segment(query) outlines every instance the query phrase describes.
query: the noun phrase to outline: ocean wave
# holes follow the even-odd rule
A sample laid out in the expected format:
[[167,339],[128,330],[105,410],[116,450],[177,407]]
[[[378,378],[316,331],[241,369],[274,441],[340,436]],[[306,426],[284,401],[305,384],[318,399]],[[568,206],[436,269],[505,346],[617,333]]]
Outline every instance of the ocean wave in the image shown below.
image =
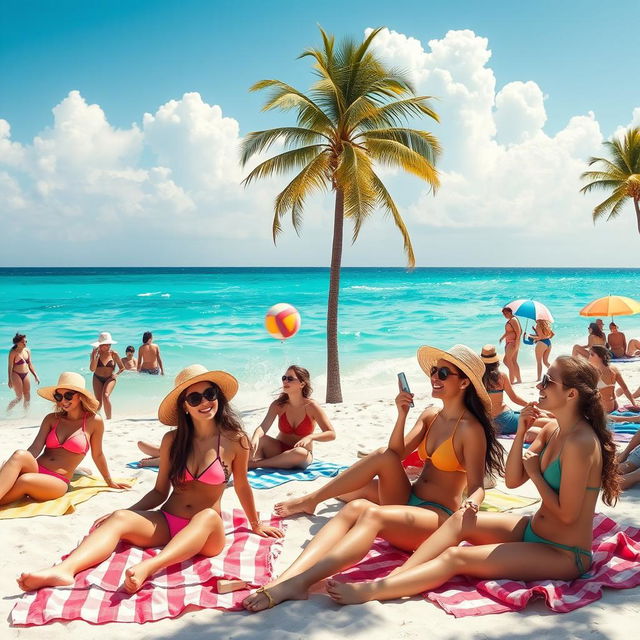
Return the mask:
[[344,289],[345,291],[352,290],[375,291],[396,291],[407,290],[411,288],[406,286],[388,287],[382,287],[363,285],[353,285]]
[[159,295],[163,292],[159,291],[156,291],[158,292],[149,292],[141,293],[137,294],[137,297],[147,297]]

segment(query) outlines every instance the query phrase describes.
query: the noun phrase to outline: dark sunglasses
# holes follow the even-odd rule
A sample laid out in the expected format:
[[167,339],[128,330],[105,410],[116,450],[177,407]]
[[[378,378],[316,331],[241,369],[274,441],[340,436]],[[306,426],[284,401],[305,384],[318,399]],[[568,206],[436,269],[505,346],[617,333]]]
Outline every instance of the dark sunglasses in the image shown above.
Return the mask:
[[68,401],[72,400],[74,396],[77,392],[75,391],[68,391],[63,394],[58,392],[54,392],[53,396],[56,401],[59,402],[63,400],[63,398]]
[[299,380],[295,377],[286,375],[282,375],[281,379],[284,383],[285,381],[290,382],[296,381]]
[[566,386],[564,383],[554,380],[547,374],[544,374],[541,379],[540,384],[539,382],[541,389],[546,389],[550,383],[557,384],[564,386]]
[[433,366],[430,371],[430,376],[433,376],[437,374],[439,380],[444,381],[450,376],[455,376],[460,377],[460,374],[455,373],[451,371],[448,367],[441,367]]
[[210,402],[216,400],[218,397],[218,387],[211,386],[204,390],[202,393],[198,392],[193,392],[187,395],[185,398],[186,401],[190,406],[195,407],[199,406],[204,398],[206,400]]

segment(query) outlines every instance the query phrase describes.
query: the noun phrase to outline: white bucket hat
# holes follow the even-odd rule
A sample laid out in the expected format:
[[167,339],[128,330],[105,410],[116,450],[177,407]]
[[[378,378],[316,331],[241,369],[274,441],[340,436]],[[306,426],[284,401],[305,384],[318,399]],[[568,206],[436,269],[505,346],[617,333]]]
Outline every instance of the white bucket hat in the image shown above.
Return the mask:
[[91,346],[96,347],[105,344],[117,344],[117,341],[113,340],[109,332],[103,332],[99,334],[98,342],[91,343]]

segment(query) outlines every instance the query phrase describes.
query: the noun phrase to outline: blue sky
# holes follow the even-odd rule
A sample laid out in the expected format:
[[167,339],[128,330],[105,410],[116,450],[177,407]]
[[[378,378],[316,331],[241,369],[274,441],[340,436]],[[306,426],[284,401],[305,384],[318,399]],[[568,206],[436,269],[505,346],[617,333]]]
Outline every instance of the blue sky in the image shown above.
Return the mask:
[[[640,101],[637,89],[637,2],[623,1],[610,6],[597,2],[380,2],[376,0],[310,3],[291,2],[119,1],[46,1],[32,2],[3,2],[0,26],[0,67],[2,74],[0,117],[8,123],[14,153],[22,156],[8,171],[16,201],[24,208],[35,207],[28,193],[42,184],[31,170],[24,170],[36,137],[53,128],[52,110],[76,90],[87,105],[98,105],[112,130],[143,128],[143,113],[155,114],[160,107],[187,94],[198,94],[205,105],[219,105],[222,115],[237,122],[238,136],[282,121],[282,116],[260,113],[262,98],[246,91],[255,80],[274,76],[306,89],[311,81],[307,62],[295,58],[305,47],[319,44],[317,24],[338,35],[361,37],[367,27],[385,26],[398,37],[392,47],[397,60],[424,63],[399,51],[399,39],[414,38],[428,52],[430,39],[442,41],[448,32],[469,30],[477,38],[486,38],[491,57],[484,65],[495,79],[495,95],[507,84],[535,82],[535,89],[515,88],[541,108],[536,92],[543,96],[544,119],[536,130],[551,138],[564,130],[572,117],[592,114],[602,136],[609,137],[619,126],[628,126]],[[194,196],[187,182],[176,182],[177,168],[166,159],[174,152],[165,144],[150,145],[146,139],[130,142],[110,171],[119,173],[169,167],[173,185]],[[452,219],[451,224],[438,224],[432,234],[458,233],[473,242],[475,224]],[[420,188],[393,176],[402,193],[398,196],[408,209],[420,201]],[[273,251],[266,233],[264,252],[255,253],[264,264],[281,263],[282,257]],[[45,210],[55,210],[50,186],[38,192],[38,206]],[[604,232],[608,239],[627,234],[630,228],[617,223]],[[509,245],[528,232],[524,227],[511,229],[504,242]],[[464,172],[452,150],[445,166],[453,172]],[[204,257],[175,256],[176,263],[207,263]],[[480,220],[475,231],[493,237],[496,233]],[[366,250],[345,259],[361,264],[368,259]],[[444,119],[448,108],[447,97],[442,95],[437,107]],[[57,199],[66,199],[59,176],[51,181],[59,191]],[[383,225],[371,231],[378,236],[378,247],[388,230]],[[68,110],[72,120],[83,107],[80,102]],[[388,259],[392,264],[402,264],[401,251]],[[313,261],[323,265],[325,253],[313,253]],[[126,216],[117,222],[119,232],[126,231]],[[81,260],[90,262],[94,253],[89,247]],[[419,90],[428,92],[432,87],[428,79]],[[200,213],[207,205],[201,201],[194,205]],[[61,134],[50,133],[59,146]],[[65,189],[78,180],[68,178]],[[455,60],[454,45],[447,50]],[[504,258],[517,261],[519,253]],[[571,264],[580,258],[572,253]],[[80,200],[75,213],[84,206]]]

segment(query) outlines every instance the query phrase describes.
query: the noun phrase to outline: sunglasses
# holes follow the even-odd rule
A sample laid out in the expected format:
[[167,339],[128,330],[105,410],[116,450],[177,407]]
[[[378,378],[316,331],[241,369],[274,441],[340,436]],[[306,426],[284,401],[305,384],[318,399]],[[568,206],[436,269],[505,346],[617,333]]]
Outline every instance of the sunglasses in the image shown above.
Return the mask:
[[546,389],[550,383],[557,384],[559,384],[563,386],[567,386],[564,383],[554,380],[547,374],[544,374],[541,379],[540,384],[541,389]]
[[460,374],[455,373],[451,371],[448,367],[441,367],[433,366],[430,371],[430,376],[432,377],[437,374],[438,379],[442,381],[446,380],[450,376],[455,376],[460,377]]
[[282,375],[281,379],[284,383],[285,381],[290,382],[298,381],[299,380],[295,377],[286,375]]
[[54,392],[53,396],[56,401],[60,402],[64,399],[68,401],[72,400],[75,395],[78,392],[74,391],[68,391],[63,394],[59,392]]
[[211,402],[218,398],[218,387],[211,386],[204,390],[202,393],[198,392],[193,392],[189,394],[185,397],[186,402],[192,407],[196,407],[200,405],[203,399],[203,398],[208,401]]

